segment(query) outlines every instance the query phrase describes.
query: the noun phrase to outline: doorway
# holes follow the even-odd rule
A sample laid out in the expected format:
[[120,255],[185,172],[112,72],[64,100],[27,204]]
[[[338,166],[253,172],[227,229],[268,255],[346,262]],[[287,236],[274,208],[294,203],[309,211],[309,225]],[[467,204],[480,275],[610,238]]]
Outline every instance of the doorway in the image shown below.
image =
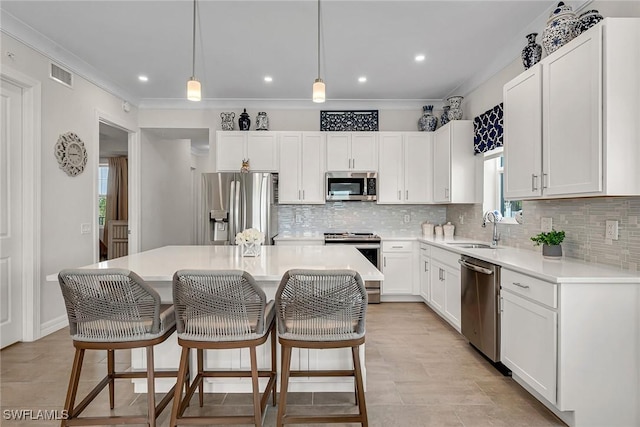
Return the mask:
[[99,261],[125,256],[129,253],[128,246],[129,238],[129,180],[128,176],[129,144],[129,131],[104,121],[99,121],[99,151],[97,201],[96,199],[98,216],[97,220],[98,228],[98,239],[97,243]]

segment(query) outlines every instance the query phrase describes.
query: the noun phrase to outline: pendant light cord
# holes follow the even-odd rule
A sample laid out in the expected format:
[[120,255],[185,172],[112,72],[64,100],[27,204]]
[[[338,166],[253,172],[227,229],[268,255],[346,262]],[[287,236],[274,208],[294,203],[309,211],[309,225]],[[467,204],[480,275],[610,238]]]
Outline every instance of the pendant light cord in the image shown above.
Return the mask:
[[320,0],[318,0],[317,7],[318,8],[317,15],[317,22],[318,20],[317,28],[317,53],[318,59],[317,57],[318,71],[318,79],[320,79],[320,27]]
[[198,0],[194,0],[193,9],[193,36],[192,57],[192,78],[196,77],[195,76],[195,66],[196,44],[196,1]]

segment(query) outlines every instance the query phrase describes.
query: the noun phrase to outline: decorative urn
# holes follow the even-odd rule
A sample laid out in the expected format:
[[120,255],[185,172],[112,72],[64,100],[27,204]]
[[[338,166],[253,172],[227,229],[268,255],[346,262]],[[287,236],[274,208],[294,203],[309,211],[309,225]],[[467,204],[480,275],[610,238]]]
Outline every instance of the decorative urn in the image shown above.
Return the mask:
[[570,6],[561,1],[550,15],[543,33],[542,43],[546,52],[548,55],[556,51],[556,50],[570,41],[578,34],[578,21],[575,14]]

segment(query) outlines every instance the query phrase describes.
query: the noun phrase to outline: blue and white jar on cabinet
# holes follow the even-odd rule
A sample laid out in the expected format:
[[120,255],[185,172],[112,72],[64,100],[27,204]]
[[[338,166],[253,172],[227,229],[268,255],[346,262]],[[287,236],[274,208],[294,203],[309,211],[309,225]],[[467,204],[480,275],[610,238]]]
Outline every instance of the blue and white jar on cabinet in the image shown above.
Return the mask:
[[436,129],[437,123],[437,118],[432,114],[433,110],[433,105],[424,105],[423,108],[423,116],[419,119],[418,124],[419,130],[422,131],[432,132]]
[[589,10],[579,15],[578,22],[578,28],[577,33],[580,34],[598,23],[604,19],[602,15],[596,10]]
[[528,69],[540,61],[542,57],[542,48],[540,44],[536,43],[536,39],[537,33],[531,33],[526,36],[528,43],[523,49],[521,54],[523,63],[525,70]]
[[570,6],[561,1],[550,15],[543,33],[542,43],[546,52],[548,55],[554,52],[559,48],[575,38],[578,33],[578,21],[575,14]]

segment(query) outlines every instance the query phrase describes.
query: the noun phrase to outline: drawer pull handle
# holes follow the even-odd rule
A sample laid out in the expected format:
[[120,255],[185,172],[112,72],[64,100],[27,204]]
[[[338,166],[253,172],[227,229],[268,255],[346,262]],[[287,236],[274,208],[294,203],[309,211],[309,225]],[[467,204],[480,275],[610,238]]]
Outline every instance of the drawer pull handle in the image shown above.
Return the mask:
[[528,289],[531,287],[528,285],[522,285],[521,283],[517,282],[512,282],[513,284],[514,285],[524,289]]
[[403,248],[403,246],[392,246],[392,248],[399,248],[397,249],[402,248]]

